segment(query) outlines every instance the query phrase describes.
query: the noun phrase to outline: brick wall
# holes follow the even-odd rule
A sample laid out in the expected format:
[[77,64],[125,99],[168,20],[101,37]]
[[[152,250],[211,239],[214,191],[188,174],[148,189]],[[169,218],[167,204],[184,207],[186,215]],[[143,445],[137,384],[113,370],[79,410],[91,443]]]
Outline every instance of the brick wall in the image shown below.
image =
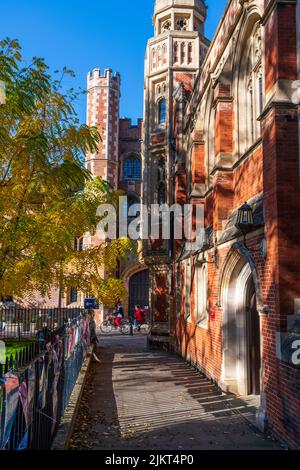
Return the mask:
[[[262,194],[265,227],[258,229],[248,236],[245,262],[250,260],[256,272],[261,305],[267,306],[268,315],[261,317],[261,331],[263,374],[262,389],[266,399],[266,409],[269,428],[274,435],[293,448],[300,448],[300,370],[283,362],[277,356],[276,333],[287,331],[287,318],[294,313],[294,300],[300,297],[300,247],[299,120],[298,111],[292,102],[279,100],[276,94],[283,80],[291,82],[297,78],[296,19],[296,2],[273,2],[265,1],[265,8],[270,3],[271,9],[263,23],[265,60],[264,93],[266,97],[265,110],[260,118],[261,128],[261,138],[243,155],[239,154],[239,140],[243,139],[235,112],[241,120],[242,113],[236,108],[243,105],[242,98],[237,96],[236,77],[225,74],[225,83],[219,78],[214,78],[218,83],[214,85],[214,104],[216,112],[214,135],[214,147],[215,161],[208,166],[208,150],[207,135],[202,128],[194,128],[199,116],[185,115],[184,120],[186,132],[190,134],[183,145],[181,139],[177,139],[177,154],[185,154],[190,163],[192,184],[203,184],[202,201],[205,206],[205,227],[213,227],[213,236],[220,240],[224,233],[224,229],[231,220],[231,237],[217,245],[218,265],[216,265],[214,248],[205,252],[208,272],[208,328],[203,328],[196,323],[195,312],[195,284],[192,280],[189,302],[192,315],[187,320],[184,309],[185,273],[182,262],[180,285],[176,265],[173,270],[175,290],[182,292],[180,302],[174,292],[173,301],[177,306],[172,315],[172,344],[173,348],[204,371],[210,377],[219,383],[222,378],[223,346],[224,316],[224,306],[219,301],[223,269],[236,242],[243,243],[242,237],[234,229],[234,223],[229,217],[245,202],[253,200]],[[221,43],[232,37],[241,17],[230,17],[230,27],[226,33],[226,18],[222,29],[222,40],[217,38],[218,48],[212,49],[205,67],[215,63],[217,54],[222,50]],[[184,203],[187,198],[187,184],[186,166],[182,165],[175,180],[174,189],[176,202]],[[190,97],[189,109],[205,113],[208,93],[202,97],[202,89]],[[177,241],[174,250],[178,256],[183,244]],[[186,76],[176,76],[187,86]],[[195,256],[191,256],[193,281]],[[262,244],[266,239],[266,253],[263,257]],[[174,129],[182,128],[179,124],[175,120]],[[206,86],[212,86],[208,79]]]
[[87,125],[98,127],[97,128],[101,137],[98,147],[98,151],[92,155],[87,153],[86,160],[86,166],[91,171],[94,176],[100,176],[109,182],[113,187],[117,187],[118,181],[118,152],[119,130],[120,81],[120,77],[118,73],[113,76],[111,69],[106,69],[103,76],[98,68],[94,70],[88,74],[87,83],[88,94],[87,99]]

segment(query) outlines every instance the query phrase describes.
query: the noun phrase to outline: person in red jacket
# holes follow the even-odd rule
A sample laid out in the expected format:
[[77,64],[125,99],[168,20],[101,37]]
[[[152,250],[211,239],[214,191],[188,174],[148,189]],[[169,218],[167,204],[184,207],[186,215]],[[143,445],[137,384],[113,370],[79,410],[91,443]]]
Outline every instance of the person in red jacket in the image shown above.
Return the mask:
[[117,305],[117,310],[116,315],[114,321],[115,324],[120,330],[122,327],[121,321],[124,317],[123,307],[121,302],[120,301]]
[[136,306],[136,310],[134,314],[134,328],[139,328],[139,326],[145,323],[145,313],[143,309],[138,305]]

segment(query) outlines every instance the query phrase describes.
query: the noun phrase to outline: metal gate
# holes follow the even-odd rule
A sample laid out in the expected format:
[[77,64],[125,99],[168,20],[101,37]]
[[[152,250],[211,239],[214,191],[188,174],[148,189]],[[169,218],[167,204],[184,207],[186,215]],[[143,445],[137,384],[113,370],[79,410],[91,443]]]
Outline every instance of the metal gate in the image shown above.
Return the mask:
[[129,314],[133,314],[135,310],[135,305],[139,305],[143,308],[149,305],[149,270],[145,270],[135,274],[130,278],[129,285]]

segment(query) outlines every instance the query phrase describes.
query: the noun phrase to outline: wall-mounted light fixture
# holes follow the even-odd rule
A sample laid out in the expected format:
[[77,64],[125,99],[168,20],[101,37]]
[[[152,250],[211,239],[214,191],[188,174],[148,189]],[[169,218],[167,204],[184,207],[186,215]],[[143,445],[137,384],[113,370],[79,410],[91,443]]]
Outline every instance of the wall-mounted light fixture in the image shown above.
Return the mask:
[[238,212],[237,217],[235,225],[240,231],[243,235],[244,239],[244,244],[246,247],[246,236],[249,231],[253,228],[254,224],[253,215],[253,211],[250,205],[246,202],[238,209]]
[[[248,249],[246,242],[246,236],[254,227],[254,223],[253,210],[251,206],[246,202],[238,209],[238,211],[235,225],[242,234],[244,238],[243,245]],[[259,251],[265,260],[267,256],[267,243],[265,238],[263,238],[259,250],[251,249],[252,252]]]

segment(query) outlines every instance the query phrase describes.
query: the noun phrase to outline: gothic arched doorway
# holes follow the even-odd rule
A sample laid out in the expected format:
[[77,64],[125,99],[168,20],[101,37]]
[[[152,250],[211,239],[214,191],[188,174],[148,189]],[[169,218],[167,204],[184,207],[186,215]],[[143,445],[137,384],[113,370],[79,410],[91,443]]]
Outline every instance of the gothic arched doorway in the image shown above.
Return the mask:
[[129,299],[128,308],[129,314],[134,313],[135,307],[137,304],[144,308],[149,305],[149,270],[144,270],[132,275],[129,281]]
[[246,310],[246,320],[247,336],[246,340],[248,369],[247,373],[248,375],[247,379],[248,395],[260,395],[260,380],[261,358],[261,349],[260,326],[260,321],[257,309],[257,302],[255,289],[252,277],[252,275],[249,280],[249,284],[247,287]]
[[222,377],[222,386],[227,390],[240,395],[260,395],[261,383],[261,344],[260,321],[259,315],[257,309],[257,295],[252,271],[250,266],[246,259],[237,252],[229,258],[227,270],[224,275],[222,290],[223,322],[223,354]]

